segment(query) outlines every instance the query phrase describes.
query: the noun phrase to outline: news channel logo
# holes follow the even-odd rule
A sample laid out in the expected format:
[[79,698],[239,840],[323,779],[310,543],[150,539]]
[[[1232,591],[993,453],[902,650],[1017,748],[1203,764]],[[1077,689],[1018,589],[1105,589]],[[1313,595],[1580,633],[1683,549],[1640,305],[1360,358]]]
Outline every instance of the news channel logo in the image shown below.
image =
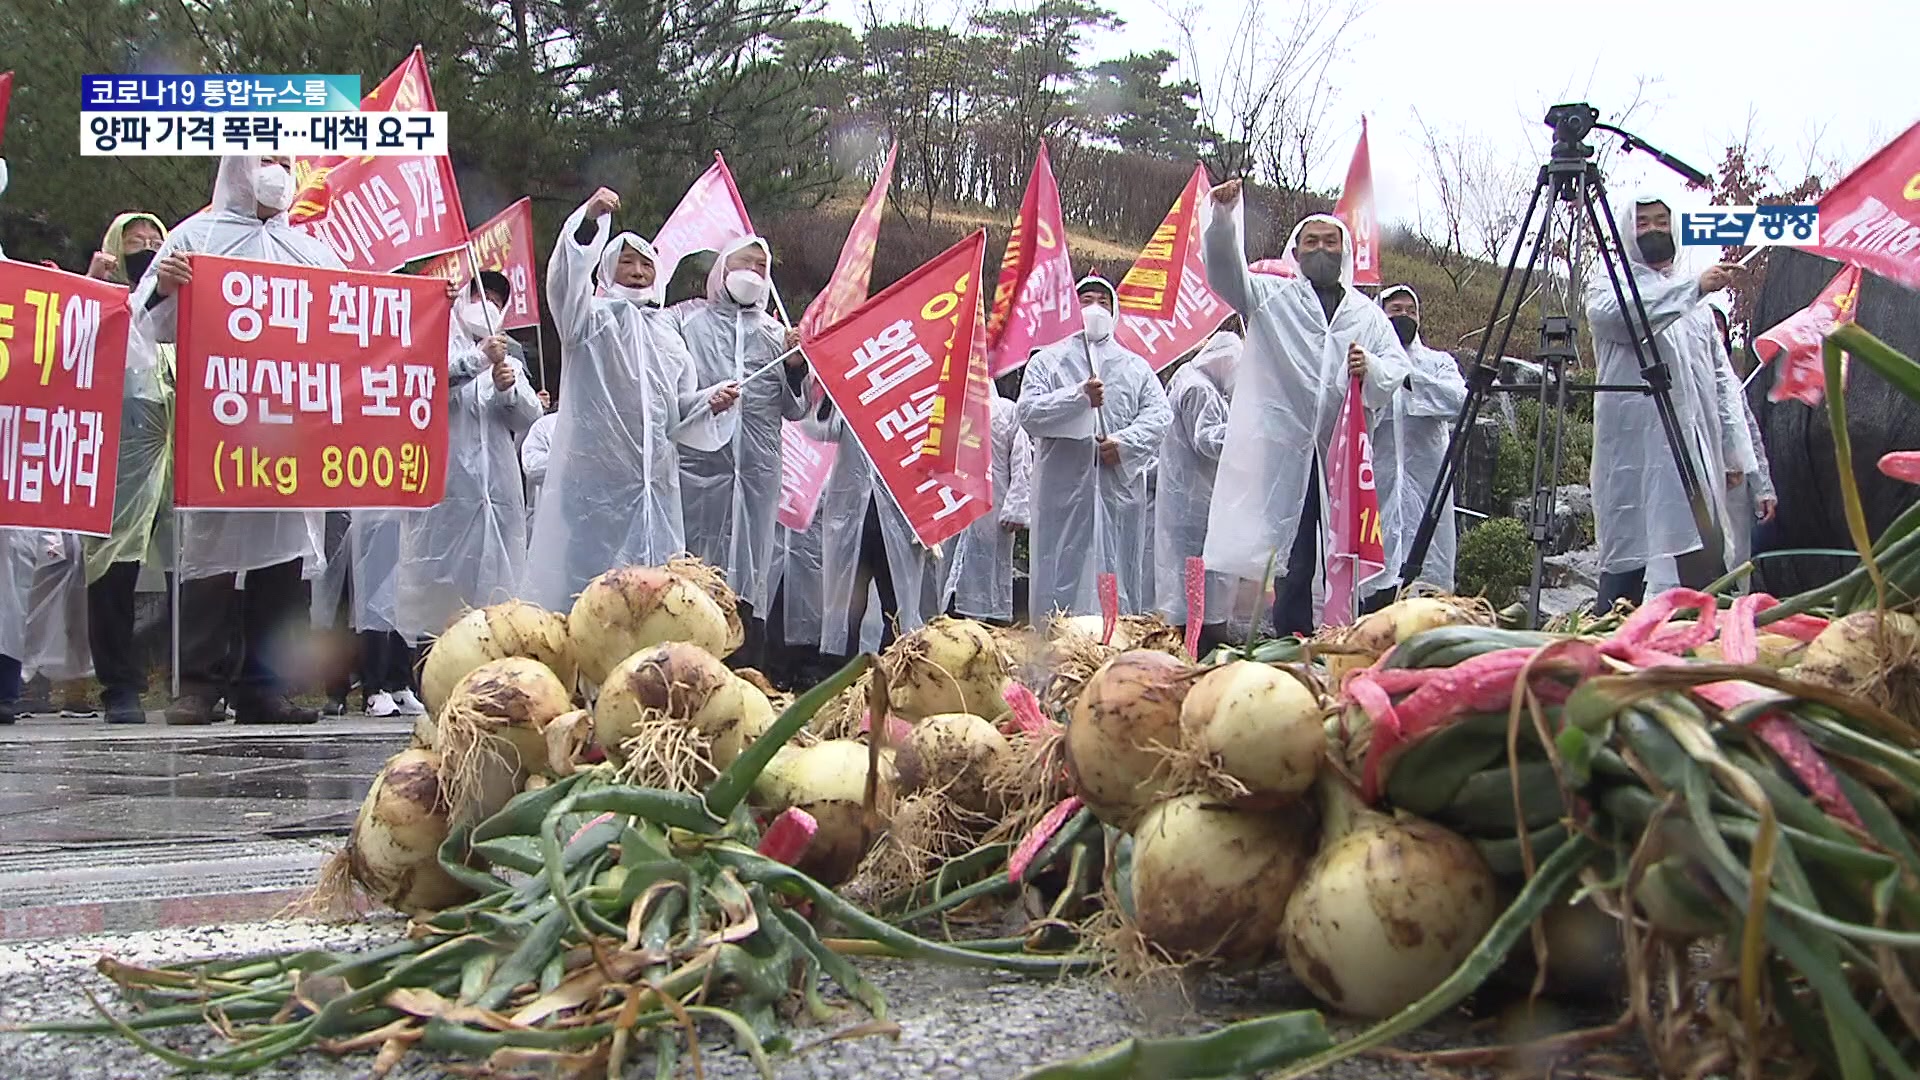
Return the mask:
[[131,112],[337,112],[358,110],[361,97],[359,75],[84,75],[82,79],[82,112]]
[[1817,205],[1759,205],[1753,206],[1710,207],[1704,210],[1682,212],[1681,246],[1724,247],[1764,247],[1768,246],[1809,247],[1819,244],[1819,217]]

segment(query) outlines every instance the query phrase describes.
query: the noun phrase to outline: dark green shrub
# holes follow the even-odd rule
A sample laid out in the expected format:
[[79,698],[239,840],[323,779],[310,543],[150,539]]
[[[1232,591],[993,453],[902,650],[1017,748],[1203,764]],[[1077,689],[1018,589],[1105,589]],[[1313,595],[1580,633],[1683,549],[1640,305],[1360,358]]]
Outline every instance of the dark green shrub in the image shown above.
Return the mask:
[[1510,517],[1496,517],[1485,521],[1460,536],[1456,574],[1456,591],[1463,595],[1484,595],[1497,610],[1516,602],[1530,582],[1534,547],[1524,522]]

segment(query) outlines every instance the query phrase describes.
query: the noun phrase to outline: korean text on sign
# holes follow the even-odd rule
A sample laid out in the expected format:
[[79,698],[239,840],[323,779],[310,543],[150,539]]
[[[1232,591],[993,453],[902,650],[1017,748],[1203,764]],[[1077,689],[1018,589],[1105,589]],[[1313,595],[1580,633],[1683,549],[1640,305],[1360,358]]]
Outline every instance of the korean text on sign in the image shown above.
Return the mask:
[[245,111],[262,112],[353,111],[360,99],[359,75],[236,75],[149,74],[145,75],[83,75],[81,109],[85,112]]
[[174,111],[82,113],[80,140],[82,156],[218,156],[255,154],[309,157],[348,155],[369,157],[444,156],[447,152],[447,125],[445,112],[407,112],[219,113],[190,109]]
[[0,527],[55,529],[102,536],[110,533],[129,319],[125,287],[36,266],[0,260]]
[[258,509],[415,508],[434,505],[441,497],[447,448],[445,368],[450,301],[440,280],[321,269],[195,255],[193,280],[180,298],[175,499],[182,508]]

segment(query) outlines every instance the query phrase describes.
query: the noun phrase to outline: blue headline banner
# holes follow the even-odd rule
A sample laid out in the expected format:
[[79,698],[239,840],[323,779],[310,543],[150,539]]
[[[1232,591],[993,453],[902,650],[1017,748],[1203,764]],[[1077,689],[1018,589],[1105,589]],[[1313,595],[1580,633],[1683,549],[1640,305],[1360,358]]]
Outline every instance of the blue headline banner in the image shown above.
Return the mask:
[[82,75],[82,110],[116,112],[315,112],[358,111],[360,100],[360,75]]

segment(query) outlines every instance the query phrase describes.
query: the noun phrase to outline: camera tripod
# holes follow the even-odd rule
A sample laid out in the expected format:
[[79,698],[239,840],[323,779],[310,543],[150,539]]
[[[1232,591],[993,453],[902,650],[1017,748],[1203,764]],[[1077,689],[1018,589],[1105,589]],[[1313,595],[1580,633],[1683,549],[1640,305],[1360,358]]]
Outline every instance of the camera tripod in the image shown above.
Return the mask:
[[[1673,378],[1650,323],[1591,147],[1584,140],[1595,127],[1620,135],[1626,150],[1642,149],[1698,187],[1708,183],[1703,174],[1619,128],[1598,122],[1598,112],[1587,103],[1554,105],[1544,120],[1555,132],[1550,159],[1541,168],[1468,377],[1468,394],[1453,424],[1446,453],[1401,571],[1401,581],[1417,580],[1456,479],[1469,435],[1490,392],[1538,394],[1539,410],[1534,436],[1530,533],[1534,548],[1528,608],[1531,626],[1539,627],[1542,578],[1563,458],[1565,411],[1569,393],[1630,393],[1652,397],[1703,547],[1701,552],[1679,557],[1684,569],[1712,569],[1712,578],[1724,572],[1724,541],[1702,487],[1671,398]],[[1642,383],[1571,385],[1566,370],[1576,360],[1578,328],[1572,300],[1559,313],[1543,315],[1537,359],[1542,369],[1538,385],[1498,383],[1500,364],[1543,252],[1553,259],[1555,203],[1565,203],[1574,209],[1568,261],[1584,225],[1590,226],[1615,299],[1628,319]],[[1523,271],[1519,266],[1521,251],[1530,251]],[[1549,199],[1534,228],[1544,194]]]

